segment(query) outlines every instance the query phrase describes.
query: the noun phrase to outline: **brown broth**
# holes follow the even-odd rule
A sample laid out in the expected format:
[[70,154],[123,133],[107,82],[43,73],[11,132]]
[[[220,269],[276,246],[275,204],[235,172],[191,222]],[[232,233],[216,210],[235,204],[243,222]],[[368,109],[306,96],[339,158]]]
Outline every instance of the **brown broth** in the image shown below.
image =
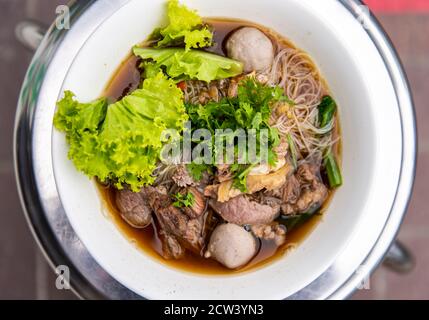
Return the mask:
[[154,259],[171,267],[189,272],[210,275],[224,275],[233,274],[250,271],[263,266],[283,256],[290,249],[292,249],[305,239],[305,238],[316,226],[322,218],[322,215],[316,215],[301,226],[288,233],[286,243],[280,247],[275,246],[273,242],[267,241],[261,241],[261,246],[258,253],[245,267],[238,270],[229,270],[214,260],[210,259],[206,259],[188,251],[182,259],[176,260],[167,260],[162,257],[162,246],[157,234],[156,227],[152,224],[144,229],[137,229],[132,227],[122,219],[120,213],[115,204],[115,190],[99,184],[99,191],[108,215],[114,223],[131,243]]
[[106,87],[103,96],[108,98],[111,101],[115,102],[134,90],[138,88],[141,80],[141,75],[138,67],[140,63],[140,59],[133,55],[130,55],[120,66],[111,80]]
[[[157,228],[154,223],[144,229],[137,229],[132,227],[123,220],[115,204],[115,189],[98,184],[101,197],[109,216],[128,240],[145,253],[164,264],[183,271],[208,275],[232,275],[257,269],[282,257],[304,240],[323,218],[323,214],[333,196],[334,192],[330,191],[329,197],[324,204],[320,214],[316,214],[300,226],[287,233],[287,242],[279,248],[271,241],[261,241],[258,253],[245,267],[238,270],[229,270],[217,262],[211,259],[206,259],[188,251],[182,259],[176,260],[167,260],[162,257],[162,246],[157,234]],[[112,101],[117,101],[125,95],[138,87],[140,82],[139,59],[131,54],[121,65],[105,89],[103,96],[107,97]],[[238,28],[245,26],[254,26],[262,30],[280,47],[295,47],[292,43],[271,30],[247,21],[227,19],[206,19],[205,21],[214,28],[214,46],[205,50],[221,55],[225,55],[223,44],[229,35]],[[341,163],[341,144],[337,143],[334,151]],[[340,127],[337,119],[335,137],[340,136]]]

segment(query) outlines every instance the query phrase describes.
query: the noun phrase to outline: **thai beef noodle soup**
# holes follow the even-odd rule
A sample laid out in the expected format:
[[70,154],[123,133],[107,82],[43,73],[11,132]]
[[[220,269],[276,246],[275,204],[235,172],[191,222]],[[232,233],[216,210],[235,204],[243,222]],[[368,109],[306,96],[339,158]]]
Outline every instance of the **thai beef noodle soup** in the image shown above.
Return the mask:
[[[296,245],[316,226],[336,188],[342,184],[340,169],[340,129],[335,101],[310,56],[274,31],[251,22],[229,19],[202,19],[194,12],[172,0],[167,6],[171,25],[156,30],[148,40],[133,48],[133,53],[122,63],[99,100],[85,104],[78,103],[69,92],[59,104],[54,123],[59,130],[65,131],[70,147],[69,156],[79,170],[96,179],[101,194],[114,221],[126,237],[145,252],[171,266],[198,273],[228,273],[249,270],[274,260]],[[212,136],[200,151],[209,151],[208,161],[197,161],[195,156],[185,160],[185,140],[190,137],[189,146],[194,149],[201,141],[194,134],[201,129],[216,136],[221,131],[222,145],[233,147],[228,159],[220,150]],[[237,129],[244,129],[247,135],[254,134],[257,160],[250,160],[250,146],[240,147]],[[174,29],[175,15],[195,19],[188,29],[180,30]],[[167,144],[182,148],[167,161],[161,154]],[[163,137],[158,132],[173,128],[177,134]],[[85,120],[74,120],[87,111]],[[267,151],[263,162],[261,150],[264,146]]]

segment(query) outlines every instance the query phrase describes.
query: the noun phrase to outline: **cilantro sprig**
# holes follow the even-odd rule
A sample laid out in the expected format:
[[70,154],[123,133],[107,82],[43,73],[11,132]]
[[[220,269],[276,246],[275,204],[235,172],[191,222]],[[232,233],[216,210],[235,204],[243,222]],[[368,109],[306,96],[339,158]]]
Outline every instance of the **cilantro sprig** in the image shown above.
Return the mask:
[[195,202],[195,196],[190,192],[189,192],[185,194],[179,193],[175,194],[174,197],[176,200],[173,204],[173,206],[180,208],[181,207],[192,207]]
[[[293,106],[293,102],[285,96],[282,88],[276,86],[274,87],[262,84],[253,78],[246,78],[239,83],[237,96],[232,98],[224,98],[217,102],[212,101],[205,105],[197,104],[186,104],[187,113],[192,123],[193,130],[202,129],[202,128],[210,130],[214,139],[217,129],[225,130],[230,128],[232,133],[223,135],[227,142],[235,140],[235,130],[242,129],[249,131],[251,128],[256,134],[256,143],[257,157],[261,156],[259,151],[266,147],[268,151],[268,164],[274,167],[277,162],[277,155],[273,149],[280,144],[280,139],[278,129],[270,126],[269,120],[273,106],[278,102],[285,101]],[[239,152],[238,148],[235,148],[234,159],[234,163],[230,168],[234,181],[234,186],[242,191],[246,191],[246,180],[250,170],[258,163],[253,163],[248,156],[248,150],[244,150],[245,164],[238,164]],[[207,169],[207,165],[188,165],[188,169],[194,178],[201,178],[201,172]],[[215,140],[212,144],[213,162],[208,167],[215,167],[219,156],[216,147]],[[267,129],[262,132],[267,132],[268,136],[261,135],[261,129]]]

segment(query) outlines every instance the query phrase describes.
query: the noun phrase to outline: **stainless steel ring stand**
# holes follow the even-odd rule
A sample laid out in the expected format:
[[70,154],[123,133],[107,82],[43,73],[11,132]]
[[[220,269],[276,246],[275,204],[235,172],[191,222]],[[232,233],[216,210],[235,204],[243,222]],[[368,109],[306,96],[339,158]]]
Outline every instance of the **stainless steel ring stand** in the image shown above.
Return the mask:
[[[57,193],[48,151],[43,148],[51,146],[41,140],[44,128],[36,127],[37,117],[35,111],[39,98],[43,98],[42,83],[47,75],[47,69],[53,62],[55,54],[65,37],[66,30],[57,30],[53,25],[47,32],[35,22],[27,21],[18,25],[16,29],[17,38],[27,47],[37,51],[28,71],[19,100],[15,129],[15,169],[21,198],[27,220],[35,237],[51,266],[65,265],[70,268],[72,290],[82,299],[139,299],[143,298],[123,286],[103,270],[92,257],[78,238],[69,223]],[[407,208],[414,178],[416,151],[416,129],[413,105],[406,77],[392,45],[381,27],[372,15],[366,22],[368,33],[377,47],[388,68],[396,92],[402,120],[404,145],[403,149],[402,170],[395,201],[382,233],[369,254],[361,263],[367,267],[365,272],[344,269],[338,261],[309,285],[287,299],[343,299],[348,297],[383,258],[387,266],[399,272],[411,271],[415,259],[401,243],[393,242]],[[70,6],[71,22],[72,24],[93,9],[98,15],[93,15],[85,28],[87,37],[104,20],[129,0],[105,1],[74,1]],[[357,0],[339,0],[349,12],[358,18],[363,4]],[[79,35],[72,35],[77,39],[82,43],[86,39]],[[45,152],[48,154],[44,159],[41,154]],[[73,53],[65,59],[73,59]],[[34,162],[36,156],[40,158],[38,162]],[[37,166],[40,161],[43,165]]]

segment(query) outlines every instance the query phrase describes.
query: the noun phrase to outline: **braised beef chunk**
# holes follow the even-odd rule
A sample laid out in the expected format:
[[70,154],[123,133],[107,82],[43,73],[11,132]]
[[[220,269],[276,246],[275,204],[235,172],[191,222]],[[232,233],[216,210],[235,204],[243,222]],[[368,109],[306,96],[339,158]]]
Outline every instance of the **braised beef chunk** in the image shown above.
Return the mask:
[[209,207],[208,207],[203,217],[204,228],[203,229],[203,235],[204,239],[208,240],[211,234],[218,224],[222,222],[222,218],[217,214]]
[[181,239],[183,237],[185,244],[189,244],[190,246],[189,248],[197,253],[200,253],[204,246],[203,229],[204,228],[203,221],[198,219],[190,219],[187,223],[187,228],[185,229],[185,233],[180,235]]
[[148,203],[152,209],[153,210],[155,210],[155,208],[167,206],[171,203],[171,200],[166,189],[163,187],[146,187],[145,194],[147,195],[147,199]]
[[286,227],[276,222],[274,222],[270,224],[266,224],[252,225],[251,228],[252,233],[257,237],[261,239],[274,241],[277,246],[281,246],[282,245],[286,242]]
[[320,175],[320,169],[319,165],[306,163],[299,166],[295,175],[289,178],[288,181],[282,190],[282,199],[284,203],[281,208],[283,214],[288,215],[299,214],[311,211],[320,207],[326,199],[328,195],[328,190],[321,180]]
[[316,164],[305,163],[301,165],[300,165],[297,170],[297,177],[301,184],[309,184],[320,181],[320,166]]
[[176,238],[172,235],[167,233],[163,230],[161,229],[159,233],[160,238],[162,243],[162,249],[163,257],[166,259],[179,259],[183,257],[185,253],[185,250]]
[[172,201],[168,195],[160,193],[154,188],[150,188],[150,204],[156,216],[161,228],[163,229],[165,233],[173,235],[184,247],[198,253],[200,253],[204,245],[203,228],[204,226],[202,218],[198,219],[191,219],[184,213],[182,209],[174,206]]
[[254,194],[248,196],[251,200],[259,203],[265,205],[275,208],[279,207],[283,203],[282,199],[271,195],[271,191],[270,193],[262,191],[261,191]]
[[182,187],[191,186],[195,185],[195,181],[193,179],[190,175],[185,165],[179,165],[177,168],[175,173],[173,174],[172,179],[177,185],[177,186]]
[[223,219],[231,223],[240,225],[251,224],[263,224],[270,223],[279,216],[280,208],[280,204],[273,204],[272,206],[254,201],[251,200],[251,197],[245,195],[241,195],[225,202],[221,202],[210,200],[209,204]]
[[288,179],[285,186],[283,187],[281,196],[283,201],[286,203],[296,203],[300,195],[301,188],[300,183],[294,174],[288,178]]
[[181,210],[171,205],[166,206],[168,207],[160,207],[155,209],[155,213],[157,217],[162,229],[169,233],[180,236],[186,233],[187,225],[189,219]]
[[116,204],[120,212],[122,217],[127,223],[136,228],[143,228],[150,224],[152,219],[152,210],[146,199],[145,194],[146,190],[144,187],[139,193],[135,193],[129,190],[121,190],[116,192]]
[[207,201],[203,194],[195,188],[194,187],[190,187],[183,190],[182,193],[192,193],[194,201],[191,207],[183,207],[182,209],[189,218],[197,218],[199,217],[205,212],[207,204]]
[[200,180],[195,180],[190,174],[186,165],[182,164],[183,165],[178,165],[176,170],[171,178],[174,183],[173,187],[188,187],[192,186],[202,190],[208,185],[210,184],[213,177],[206,171],[202,172]]

